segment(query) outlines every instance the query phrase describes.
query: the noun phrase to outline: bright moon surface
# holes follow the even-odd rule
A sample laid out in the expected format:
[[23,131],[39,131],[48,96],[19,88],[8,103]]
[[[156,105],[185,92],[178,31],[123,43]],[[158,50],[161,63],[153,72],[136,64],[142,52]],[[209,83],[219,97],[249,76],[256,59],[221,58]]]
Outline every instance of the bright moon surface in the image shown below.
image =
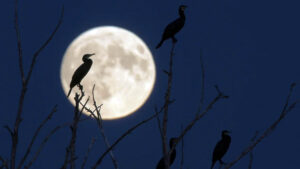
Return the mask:
[[[62,61],[60,77],[64,92],[67,95],[72,76],[76,69],[83,63],[82,58],[83,55],[89,53],[95,53],[95,55],[89,58],[93,60],[93,64],[90,70],[81,82],[85,95],[83,102],[90,96],[90,100],[87,105],[87,107],[94,111],[94,107],[92,99],[92,88],[95,83],[95,99],[98,105],[103,104],[101,111],[102,119],[116,119],[127,116],[140,108],[146,101],[150,95],[154,86],[156,73],[155,66],[151,52],[146,45],[138,36],[131,32],[122,28],[110,26],[106,26],[104,27],[97,27],[89,30],[79,35],[69,46],[66,51]],[[75,85],[68,100],[75,106],[74,95],[75,97],[75,92],[80,93],[79,89]],[[83,111],[87,115],[91,115],[87,111]]]

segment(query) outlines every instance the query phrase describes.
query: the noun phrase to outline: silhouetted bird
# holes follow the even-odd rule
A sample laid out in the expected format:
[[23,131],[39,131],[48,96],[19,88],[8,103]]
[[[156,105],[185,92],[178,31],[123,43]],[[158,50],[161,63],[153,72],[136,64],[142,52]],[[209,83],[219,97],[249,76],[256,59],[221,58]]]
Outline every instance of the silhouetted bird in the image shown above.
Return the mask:
[[215,161],[219,161],[221,165],[225,163],[221,160],[223,156],[224,156],[228,149],[230,145],[231,141],[231,137],[228,135],[230,132],[226,130],[223,130],[222,133],[222,138],[216,145],[213,152],[213,157],[212,162],[211,169],[213,169],[214,165],[217,162]]
[[90,69],[92,65],[93,62],[89,57],[96,54],[85,54],[82,58],[82,59],[84,63],[79,66],[74,73],[72,77],[72,79],[70,83],[70,89],[67,96],[68,98],[71,92],[73,87],[77,85],[78,85],[79,88],[83,88],[82,87],[80,83],[81,81],[86,75]]
[[[169,159],[169,165],[170,167],[173,163],[176,157],[176,150],[174,149],[171,153]],[[165,167],[164,156],[163,159],[162,157],[157,165],[156,169],[163,169],[167,168]],[[178,139],[176,138],[171,138],[169,142],[170,149],[171,151],[171,149],[175,143],[175,141]]]
[[172,38],[173,43],[176,43],[177,41],[177,40],[174,36],[176,33],[180,31],[183,27],[185,22],[185,18],[184,11],[187,6],[183,5],[182,4],[179,8],[179,13],[180,17],[174,21],[167,25],[162,36],[162,38],[158,45],[156,46],[156,50],[157,49],[162,45],[164,41],[170,38]]

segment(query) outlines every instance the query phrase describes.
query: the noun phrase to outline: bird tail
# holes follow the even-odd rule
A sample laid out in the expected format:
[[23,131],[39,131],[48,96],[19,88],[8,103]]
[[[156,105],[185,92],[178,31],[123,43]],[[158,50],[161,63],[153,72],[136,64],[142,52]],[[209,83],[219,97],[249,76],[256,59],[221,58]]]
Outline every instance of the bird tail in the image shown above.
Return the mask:
[[213,169],[215,162],[216,161],[213,161],[211,167],[211,169]]
[[72,89],[71,87],[68,93],[67,97],[69,97],[70,93],[71,94]]
[[164,41],[163,38],[156,47],[156,49],[160,48]]

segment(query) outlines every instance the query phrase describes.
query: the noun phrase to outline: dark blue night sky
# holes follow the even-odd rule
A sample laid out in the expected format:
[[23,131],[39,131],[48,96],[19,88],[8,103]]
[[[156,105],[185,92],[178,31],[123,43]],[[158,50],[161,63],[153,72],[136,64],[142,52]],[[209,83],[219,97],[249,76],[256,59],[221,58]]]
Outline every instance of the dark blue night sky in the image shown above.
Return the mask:
[[[79,34],[93,27],[110,25],[125,28],[137,34],[149,47],[154,57],[157,70],[157,78],[153,92],[144,106],[131,116],[117,120],[104,122],[104,128],[111,144],[129,128],[154,113],[154,107],[164,104],[164,95],[167,84],[167,77],[162,70],[168,69],[169,55],[171,47],[171,40],[166,41],[160,49],[155,48],[166,25],[178,17],[177,11],[179,4],[186,4],[186,23],[181,32],[177,34],[178,43],[175,48],[172,98],[177,101],[169,107],[168,137],[178,136],[181,131],[181,125],[185,126],[192,120],[199,105],[201,86],[200,52],[202,48],[205,71],[205,106],[218,94],[213,86],[217,84],[222,91],[231,97],[217,103],[209,113],[195,125],[184,138],[184,169],[208,169],[211,164],[212,152],[224,129],[232,131],[232,144],[223,160],[227,162],[232,161],[249,143],[256,130],[261,133],[279,117],[292,82],[300,83],[299,51],[300,41],[299,7],[300,3],[295,1],[263,0],[241,1],[236,0],[190,1],[129,0],[125,1],[77,0],[51,1],[27,0],[19,2],[20,25],[23,48],[25,73],[28,71],[32,55],[48,37],[53,30],[59,18],[62,5],[64,4],[65,12],[63,23],[54,38],[39,57],[29,85],[24,104],[23,120],[21,124],[17,162],[24,153],[35,129],[51,110],[54,105],[58,104],[58,111],[53,118],[41,133],[37,141],[37,145],[56,126],[73,120],[73,107],[64,95],[60,81],[60,65],[66,48]],[[0,117],[0,126],[8,125],[12,127],[15,120],[21,87],[21,82],[18,64],[17,42],[14,27],[14,1],[2,1],[0,7],[1,24],[0,31],[1,60],[0,73],[1,80]],[[274,132],[255,148],[254,155],[253,168],[278,169],[299,169],[300,136],[299,125],[299,108],[295,107],[279,125]],[[154,169],[162,154],[161,140],[156,120],[154,119],[136,130],[128,136],[113,150],[121,169]],[[65,149],[69,142],[71,134],[70,129],[66,127],[58,131],[49,141],[32,167],[36,169],[52,169],[61,167],[65,154]],[[77,144],[77,167],[79,167],[93,136],[97,139],[88,161],[87,168],[91,166],[106,149],[95,120],[87,120],[79,124]],[[6,129],[0,127],[0,156],[10,159],[11,138]],[[114,169],[110,156],[106,156],[100,168],[107,169]],[[236,169],[248,167],[249,155],[232,168]],[[180,168],[180,143],[177,147],[178,156],[172,168]],[[294,101],[300,98],[299,86],[296,87],[291,99]],[[37,151],[37,146],[33,146],[33,152]]]

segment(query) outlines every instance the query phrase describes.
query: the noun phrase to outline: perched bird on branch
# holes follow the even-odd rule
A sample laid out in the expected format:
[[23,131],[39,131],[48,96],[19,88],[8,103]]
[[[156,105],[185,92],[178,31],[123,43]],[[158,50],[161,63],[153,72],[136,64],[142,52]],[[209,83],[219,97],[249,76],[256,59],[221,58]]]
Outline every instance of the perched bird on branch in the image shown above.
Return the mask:
[[86,75],[90,69],[93,63],[93,61],[89,58],[94,55],[95,55],[94,53],[92,54],[85,54],[82,58],[82,59],[84,63],[79,66],[74,73],[72,77],[72,79],[70,83],[70,89],[67,96],[68,98],[71,92],[73,87],[77,85],[80,89],[82,89],[82,85],[80,83],[81,81]]
[[177,40],[174,35],[180,31],[183,27],[185,22],[185,18],[184,11],[185,10],[187,6],[183,5],[180,5],[178,10],[180,17],[174,21],[167,25],[162,36],[161,40],[157,46],[156,45],[156,49],[157,49],[162,45],[164,41],[170,38],[172,38],[173,43],[176,43],[177,41]]
[[221,163],[219,164],[224,164],[223,160],[222,162],[222,157],[224,156],[228,149],[230,145],[231,141],[231,137],[229,135],[230,132],[226,130],[223,130],[222,133],[222,138],[216,145],[213,152],[213,155],[211,169],[213,169],[214,165],[217,162],[215,161],[219,161]]
[[[170,167],[173,163],[176,157],[176,150],[174,149],[171,153],[169,159],[169,165]],[[164,158],[165,157],[161,158],[158,164],[157,165],[156,169],[164,169],[166,168]],[[179,138],[171,138],[169,142],[170,150],[171,150],[175,143],[178,139]]]

